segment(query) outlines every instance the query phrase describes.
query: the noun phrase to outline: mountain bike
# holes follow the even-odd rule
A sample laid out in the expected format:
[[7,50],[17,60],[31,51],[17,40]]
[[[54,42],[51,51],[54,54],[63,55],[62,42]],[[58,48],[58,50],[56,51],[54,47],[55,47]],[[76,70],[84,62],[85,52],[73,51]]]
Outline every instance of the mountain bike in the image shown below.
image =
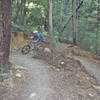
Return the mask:
[[41,50],[42,52],[44,49],[44,48],[42,44],[41,42],[41,44],[37,46],[33,40],[30,40],[28,44],[24,45],[21,50],[21,53],[24,55],[28,54],[30,51],[36,52]]

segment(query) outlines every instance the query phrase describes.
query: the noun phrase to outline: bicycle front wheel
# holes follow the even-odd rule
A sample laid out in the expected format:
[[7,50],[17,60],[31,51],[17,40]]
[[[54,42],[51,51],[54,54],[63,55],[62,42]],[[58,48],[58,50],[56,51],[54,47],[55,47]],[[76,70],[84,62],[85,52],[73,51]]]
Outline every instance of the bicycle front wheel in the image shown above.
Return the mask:
[[24,56],[25,55],[29,53],[31,48],[29,45],[25,45],[22,49],[21,52]]

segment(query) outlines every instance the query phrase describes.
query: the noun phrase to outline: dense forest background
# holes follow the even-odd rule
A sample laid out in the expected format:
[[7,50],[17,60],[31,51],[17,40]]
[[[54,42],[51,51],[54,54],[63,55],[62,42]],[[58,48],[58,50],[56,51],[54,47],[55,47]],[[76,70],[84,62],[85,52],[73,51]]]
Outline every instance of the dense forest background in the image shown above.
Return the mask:
[[[86,50],[91,51],[99,55],[100,55],[100,44],[99,46],[100,40],[100,1],[98,0],[76,0],[76,37],[77,45]],[[16,29],[21,31],[25,31],[28,33],[34,30],[38,30],[44,35],[48,35],[48,1],[46,0],[13,0],[12,11],[12,27]],[[52,5],[53,24],[53,32],[55,40],[60,41],[58,42],[63,42],[72,44],[73,42],[73,34],[72,15],[72,0],[53,0],[52,3],[53,7]]]

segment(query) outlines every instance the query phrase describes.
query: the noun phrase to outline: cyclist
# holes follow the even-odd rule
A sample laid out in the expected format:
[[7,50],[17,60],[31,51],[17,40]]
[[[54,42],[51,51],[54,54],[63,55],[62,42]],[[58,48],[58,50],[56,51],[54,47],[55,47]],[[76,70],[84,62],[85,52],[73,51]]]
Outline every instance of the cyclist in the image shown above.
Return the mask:
[[36,46],[38,50],[40,44],[41,44],[43,40],[43,36],[37,31],[35,31],[37,30],[33,31],[33,36],[32,37],[33,41],[32,45],[32,49],[34,49],[34,46]]

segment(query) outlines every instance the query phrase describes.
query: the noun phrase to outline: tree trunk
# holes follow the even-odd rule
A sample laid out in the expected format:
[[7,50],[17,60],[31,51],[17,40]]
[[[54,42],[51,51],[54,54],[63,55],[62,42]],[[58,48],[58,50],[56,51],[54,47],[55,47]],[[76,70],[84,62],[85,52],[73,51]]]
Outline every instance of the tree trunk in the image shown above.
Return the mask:
[[20,10],[20,5],[19,0],[17,0],[17,4],[16,2],[17,7],[15,13],[16,11],[16,14],[14,18],[14,22],[17,23],[18,21],[17,22]]
[[11,34],[10,36],[11,30],[10,31],[11,17],[11,0],[0,0],[0,71],[5,71],[9,68],[7,66],[9,58],[10,46],[10,40]]
[[97,26],[96,39],[96,54],[98,54],[98,39],[99,27],[99,23],[100,11],[100,6],[99,8],[100,4],[100,1],[98,0],[97,11]]
[[23,6],[22,17],[22,21],[21,25],[26,25],[26,9],[25,8],[26,0],[23,0]]
[[52,17],[52,0],[48,0],[48,31],[51,36],[53,34],[53,30]]
[[22,0],[17,0],[17,7],[16,14],[14,20],[15,23],[17,24],[21,24],[22,18],[21,20],[22,15],[21,14],[23,6],[22,3],[23,3]]
[[73,30],[73,44],[77,45],[75,44],[77,44],[76,39],[76,0],[72,0],[72,11],[73,15],[72,18]]

